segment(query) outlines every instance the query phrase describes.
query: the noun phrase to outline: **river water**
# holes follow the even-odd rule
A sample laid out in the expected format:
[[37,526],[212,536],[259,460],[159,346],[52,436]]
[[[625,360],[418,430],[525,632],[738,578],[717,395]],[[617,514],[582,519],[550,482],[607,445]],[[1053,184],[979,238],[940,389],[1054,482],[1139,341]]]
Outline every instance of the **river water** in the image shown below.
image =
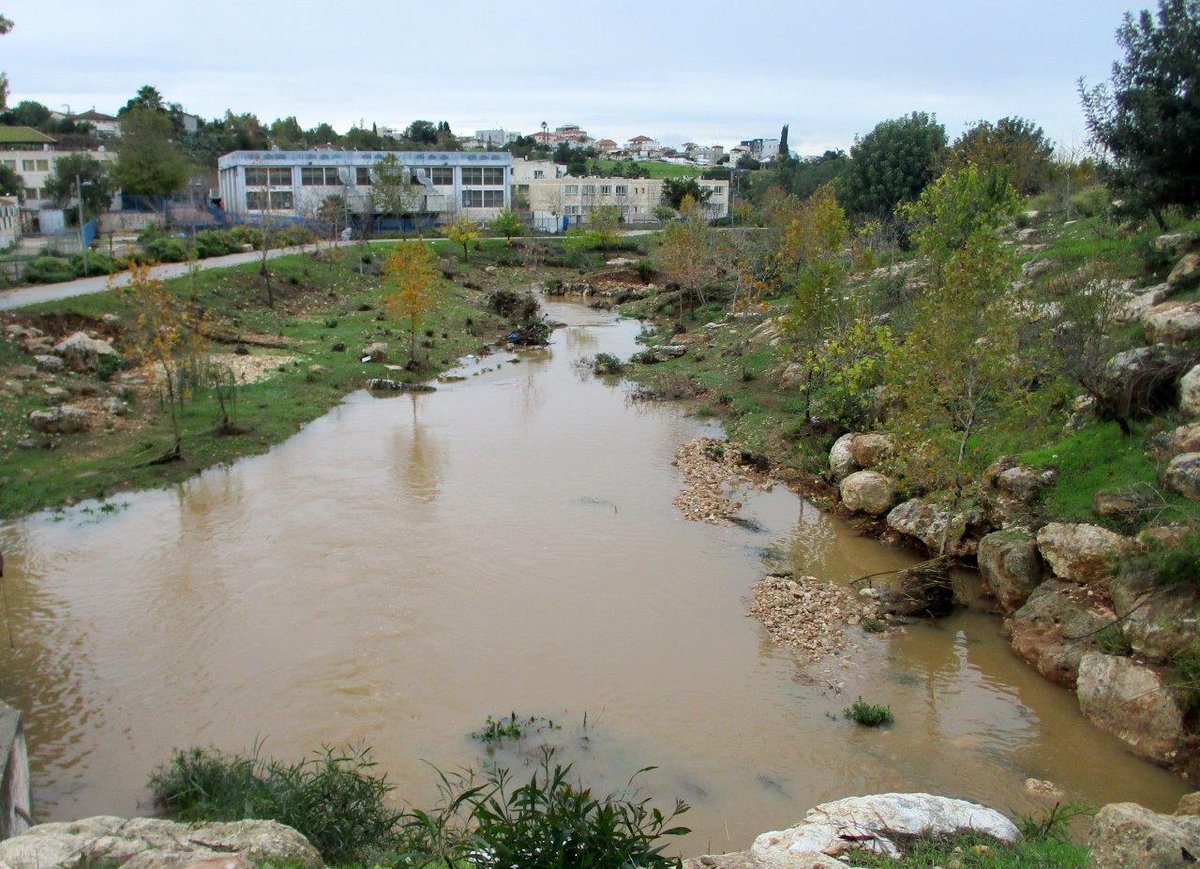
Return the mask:
[[[684,852],[745,848],[757,832],[793,824],[815,803],[847,795],[892,790],[922,790],[980,800],[1007,811],[1029,809],[1025,777],[1050,778],[1072,795],[1096,802],[1131,800],[1167,812],[1186,789],[1179,780],[1133,757],[1081,718],[1071,693],[1047,683],[1010,653],[994,617],[970,610],[878,638],[852,629],[858,653],[812,666],[771,645],[745,608],[764,547],[789,549],[798,569],[840,581],[905,564],[910,556],[854,534],[782,488],[745,493],[745,511],[764,531],[687,522],[670,505],[682,482],[671,458],[684,440],[720,432],[675,406],[630,401],[628,385],[594,378],[575,362],[603,350],[625,358],[635,350],[636,323],[566,303],[548,305],[550,317],[566,322],[549,349],[488,357],[433,394],[378,399],[360,392],[271,452],[207,472],[172,489],[123,496],[109,515],[90,504],[0,527],[14,647],[0,646],[0,697],[26,712],[39,819],[147,812],[145,778],[174,748],[198,744],[234,751],[262,742],[264,752],[293,760],[323,745],[368,745],[402,798],[422,806],[435,797],[433,769],[480,765],[480,745],[466,736],[492,714],[546,715],[562,727],[544,734],[600,790],[616,788],[643,765],[659,768],[639,778],[644,793],[669,804],[676,795],[692,803]],[[858,695],[891,706],[898,722],[887,731],[860,729],[839,715]],[[528,744],[499,758],[519,766],[536,753]]]

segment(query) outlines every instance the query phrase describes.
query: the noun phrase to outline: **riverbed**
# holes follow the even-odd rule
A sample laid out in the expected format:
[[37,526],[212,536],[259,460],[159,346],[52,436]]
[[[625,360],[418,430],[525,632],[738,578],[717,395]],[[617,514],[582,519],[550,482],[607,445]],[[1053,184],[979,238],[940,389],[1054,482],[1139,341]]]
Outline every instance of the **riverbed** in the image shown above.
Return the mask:
[[[368,745],[402,799],[423,806],[437,795],[432,768],[480,767],[482,746],[468,737],[490,715],[545,716],[559,727],[541,734],[601,790],[618,788],[641,766],[658,766],[637,781],[666,807],[678,796],[691,803],[685,853],[744,848],[758,831],[790,825],[818,801],[873,791],[920,790],[979,800],[1008,811],[1036,808],[1024,779],[1051,779],[1071,796],[1099,803],[1128,800],[1169,812],[1186,787],[1083,720],[1072,694],[1041,679],[1007,649],[996,618],[975,608],[878,636],[851,627],[847,653],[814,665],[774,646],[745,610],[765,550],[783,550],[800,572],[843,582],[915,561],[904,552],[861,537],[780,486],[740,492],[747,527],[685,521],[671,505],[683,478],[671,461],[682,442],[721,431],[676,405],[633,401],[629,384],[594,376],[578,361],[602,351],[626,358],[637,349],[638,323],[569,303],[551,303],[547,314],[564,323],[548,349],[496,354],[467,364],[435,393],[378,398],[361,391],[270,453],[206,472],[180,486],[33,516],[0,529],[13,646],[0,630],[0,697],[25,712],[39,820],[147,812],[146,776],[177,747],[207,745],[295,759],[324,745]],[[858,696],[891,706],[897,723],[885,731],[858,728],[840,714]],[[537,755],[532,741],[497,756],[519,766]]]

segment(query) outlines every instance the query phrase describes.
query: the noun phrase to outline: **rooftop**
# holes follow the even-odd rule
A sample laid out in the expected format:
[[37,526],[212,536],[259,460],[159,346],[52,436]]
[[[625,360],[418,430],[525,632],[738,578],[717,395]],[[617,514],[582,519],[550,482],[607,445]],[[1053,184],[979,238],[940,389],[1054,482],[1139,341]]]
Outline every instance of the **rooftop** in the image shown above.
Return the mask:
[[25,126],[0,126],[0,144],[53,144],[57,140],[35,129]]

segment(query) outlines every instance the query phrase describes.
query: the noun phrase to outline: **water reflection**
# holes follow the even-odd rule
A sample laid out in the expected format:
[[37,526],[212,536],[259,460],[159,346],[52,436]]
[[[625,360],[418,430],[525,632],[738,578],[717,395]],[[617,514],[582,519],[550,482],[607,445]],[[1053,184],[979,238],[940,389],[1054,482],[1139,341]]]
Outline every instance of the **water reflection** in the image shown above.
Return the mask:
[[429,426],[423,422],[420,410],[427,396],[413,393],[404,397],[411,406],[411,416],[406,423],[398,423],[392,434],[392,473],[413,499],[424,504],[430,504],[439,496],[443,467],[442,448]]

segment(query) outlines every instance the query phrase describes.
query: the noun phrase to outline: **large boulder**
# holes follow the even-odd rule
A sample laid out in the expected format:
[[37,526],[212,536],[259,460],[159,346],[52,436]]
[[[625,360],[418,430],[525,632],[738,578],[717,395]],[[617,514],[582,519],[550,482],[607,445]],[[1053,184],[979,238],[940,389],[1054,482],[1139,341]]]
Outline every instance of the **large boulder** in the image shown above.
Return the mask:
[[841,482],[840,493],[843,502],[847,508],[855,512],[863,512],[876,516],[886,513],[895,502],[895,488],[889,478],[875,471],[865,470],[850,474]]
[[54,434],[67,434],[80,432],[86,430],[89,426],[89,415],[85,409],[74,405],[64,405],[46,410],[34,410],[29,415],[29,419],[35,431]]
[[1149,310],[1169,300],[1178,290],[1166,283],[1160,284],[1134,291],[1124,296],[1122,302],[1113,315],[1117,322],[1128,324],[1140,322]]
[[1200,608],[1200,591],[1189,583],[1161,587],[1151,580],[1143,585],[1128,589],[1120,597],[1114,592],[1114,605],[1120,612],[1128,614],[1123,626],[1125,636],[1134,652],[1148,659],[1164,662],[1168,661],[1178,653],[1196,645],[1200,638],[1200,628],[1195,617]]
[[324,865],[317,850],[298,832],[277,822],[257,820],[192,825],[151,818],[124,819],[119,817],[99,816],[71,822],[52,823],[35,826],[19,836],[0,842],[0,864],[7,864],[14,869],[50,869],[85,866],[120,866],[126,869],[180,869],[204,861],[239,860],[238,865],[260,865],[265,863],[293,866],[299,869],[319,869]]
[[1091,866],[1095,869],[1163,869],[1192,865],[1200,861],[1200,817],[1163,815],[1133,803],[1117,803],[1104,806],[1092,819],[1088,843]]
[[81,331],[72,334],[54,346],[53,352],[62,357],[65,363],[76,371],[94,371],[99,367],[101,357],[115,358],[119,355],[109,342],[93,338]]
[[1200,416],[1200,365],[1195,365],[1181,379],[1179,383],[1179,409],[1185,414],[1193,417]]
[[1196,500],[1200,498],[1200,452],[1189,452],[1176,455],[1169,463],[1163,475],[1163,481],[1168,488],[1190,499]]
[[1049,523],[1037,532],[1038,549],[1057,577],[1076,583],[1093,584],[1104,583],[1119,560],[1136,553],[1140,548],[1135,540],[1096,525],[1069,523]]
[[984,834],[1006,844],[1020,840],[1020,833],[1012,822],[995,810],[962,800],[920,793],[887,793],[847,798],[819,805],[809,811],[798,826],[784,830],[762,833],[753,844],[750,852],[764,866],[802,866],[810,864],[795,861],[810,859],[811,855],[835,856],[860,850],[899,858],[905,844],[913,838],[931,836],[951,836],[964,833]]
[[1159,343],[1152,346],[1137,347],[1116,354],[1105,363],[1098,379],[1098,387],[1102,397],[1108,404],[1134,411],[1145,408],[1166,407],[1175,403],[1179,380],[1195,360],[1193,353],[1185,348],[1174,347],[1164,343]]
[[1116,735],[1140,756],[1165,764],[1174,763],[1184,745],[1185,733],[1182,711],[1158,671],[1126,657],[1107,655],[1096,650],[1084,654],[1080,662],[1076,691],[1084,715],[1100,728]]
[[847,433],[837,439],[830,450],[829,460],[830,472],[834,482],[840,483],[845,477],[859,469],[854,459],[851,447],[854,440],[858,435],[854,433]]
[[1200,302],[1186,301],[1168,301],[1150,308],[1141,319],[1147,338],[1152,341],[1179,344],[1200,337]]
[[899,504],[888,513],[886,521],[889,527],[895,531],[915,538],[923,543],[931,553],[942,553],[945,544],[944,554],[954,555],[963,554],[970,548],[963,541],[968,522],[964,514],[953,515],[948,511],[922,499],[914,498]]
[[1012,647],[1017,656],[1028,662],[1045,678],[1066,687],[1075,687],[1083,654],[1095,647],[1097,632],[1116,619],[1116,614],[1081,587],[1051,579],[1037,587],[1022,607],[1004,622],[1004,628],[1009,633]]
[[1185,229],[1180,231],[1161,235],[1155,238],[1154,247],[1156,251],[1170,255],[1177,255],[1194,245],[1197,240],[1197,233],[1193,230]]
[[389,348],[387,342],[374,342],[364,347],[362,351],[362,361],[374,363],[382,363],[387,361]]
[[1178,291],[1183,291],[1200,284],[1200,254],[1190,253],[1182,257],[1176,264],[1168,275],[1167,282],[1172,288]]
[[977,551],[977,561],[983,581],[1005,611],[1010,612],[1022,606],[1030,595],[1042,582],[1043,566],[1034,535],[1026,529],[1014,529],[990,533],[980,539]]
[[860,468],[869,470],[874,469],[892,456],[895,448],[895,441],[890,435],[875,433],[855,435],[850,444],[850,452],[855,462]]
[[1180,454],[1200,452],[1200,422],[1194,422],[1179,426],[1154,438],[1152,442],[1157,460],[1161,462],[1168,462]]

